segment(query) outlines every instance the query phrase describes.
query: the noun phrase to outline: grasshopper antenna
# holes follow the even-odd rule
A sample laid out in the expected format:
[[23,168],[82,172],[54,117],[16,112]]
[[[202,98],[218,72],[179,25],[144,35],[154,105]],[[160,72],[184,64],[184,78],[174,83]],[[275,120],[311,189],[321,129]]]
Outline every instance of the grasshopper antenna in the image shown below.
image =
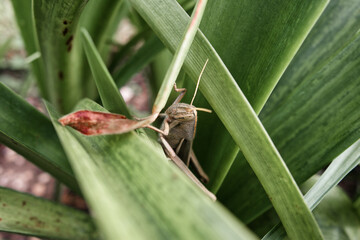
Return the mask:
[[201,111],[209,113],[211,113],[213,112],[209,109],[203,108],[199,108],[195,107],[195,108],[197,111]]
[[207,59],[202,69],[198,79],[196,87],[193,98],[192,99],[190,105],[193,105],[193,102],[197,93],[200,81],[200,80],[205,69],[209,59]]

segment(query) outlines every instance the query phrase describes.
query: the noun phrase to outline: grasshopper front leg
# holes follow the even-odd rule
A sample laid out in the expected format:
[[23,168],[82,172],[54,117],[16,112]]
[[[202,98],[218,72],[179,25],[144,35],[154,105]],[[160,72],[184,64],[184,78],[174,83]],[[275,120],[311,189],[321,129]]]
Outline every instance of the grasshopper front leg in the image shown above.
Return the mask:
[[176,92],[180,92],[180,93],[173,103],[174,104],[176,104],[180,102],[184,96],[186,94],[187,90],[186,88],[177,88],[176,82],[174,85],[174,89]]

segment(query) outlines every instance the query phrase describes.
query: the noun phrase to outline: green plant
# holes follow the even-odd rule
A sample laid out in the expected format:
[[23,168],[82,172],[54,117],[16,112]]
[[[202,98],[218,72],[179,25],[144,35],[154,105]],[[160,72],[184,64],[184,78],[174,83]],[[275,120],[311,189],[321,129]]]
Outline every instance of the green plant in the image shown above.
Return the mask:
[[[113,239],[256,239],[256,235],[244,225],[254,221],[251,229],[262,235],[279,221],[256,224],[266,217],[265,212],[273,206],[291,239],[322,239],[321,229],[328,240],[329,235],[322,227],[326,225],[317,218],[319,226],[310,212],[326,193],[316,195],[314,190],[303,199],[297,187],[334,159],[335,173],[327,170],[325,177],[337,180],[329,183],[320,179],[313,189],[331,190],[359,161],[360,114],[358,107],[360,99],[359,89],[360,36],[358,24],[360,17],[360,5],[358,0],[341,1],[266,1],[254,0],[236,1],[216,0],[208,2],[202,22],[188,53],[177,82],[193,93],[194,84],[205,61],[210,59],[200,85],[201,92],[194,102],[195,106],[211,108],[215,113],[209,115],[200,113],[194,150],[212,181],[206,186],[218,196],[218,203],[213,203],[205,196],[174,166],[167,161],[159,145],[146,130],[117,135],[85,137],[74,130],[60,125],[57,120],[63,114],[80,109],[107,111],[132,115],[115,86],[121,87],[139,70],[148,64],[154,73],[149,82],[155,95],[159,90],[172,57],[166,49],[175,52],[182,42],[189,18],[185,10],[191,11],[195,4],[190,0],[141,1],[135,0],[109,1],[64,0],[56,2],[39,0],[28,2],[12,0],[18,23],[29,55],[39,51],[42,57],[30,63],[45,102],[50,120],[0,83],[0,141],[23,155],[72,189],[83,194],[93,214],[92,218],[102,238]],[[57,219],[53,209],[63,207],[57,204],[47,203],[51,207],[45,212],[39,207],[25,206],[44,218],[41,231],[35,223],[18,226],[26,219],[25,215],[14,216],[1,210],[0,230],[60,239],[93,239],[99,236],[89,216],[67,208],[73,226],[78,226],[78,231],[66,236],[56,232],[57,222],[52,222],[46,218]],[[138,34],[110,59],[108,43],[120,19],[128,17],[137,28]],[[43,201],[4,189],[0,199],[23,213],[22,201],[4,200],[3,195],[15,199],[28,198],[27,203]],[[280,225],[264,237],[278,239],[287,236]],[[354,216],[353,225],[339,224],[356,232],[360,227],[359,216]],[[132,53],[132,47],[142,41],[146,41],[137,52]],[[118,63],[128,55],[130,60],[118,68]],[[346,239],[355,239],[357,234],[345,234]],[[86,98],[98,101],[99,94],[103,107]],[[190,96],[185,96],[184,102],[190,102]],[[350,207],[352,202],[345,200]]]

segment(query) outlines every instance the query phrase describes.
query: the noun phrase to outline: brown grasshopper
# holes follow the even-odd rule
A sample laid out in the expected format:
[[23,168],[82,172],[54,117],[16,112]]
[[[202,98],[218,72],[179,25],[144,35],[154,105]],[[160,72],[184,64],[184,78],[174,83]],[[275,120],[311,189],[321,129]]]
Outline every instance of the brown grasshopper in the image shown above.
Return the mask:
[[159,134],[159,138],[162,145],[166,153],[169,147],[163,143],[166,141],[174,151],[177,156],[189,167],[190,161],[191,161],[199,175],[202,182],[207,183],[209,179],[197,159],[193,151],[192,146],[196,131],[197,121],[197,110],[204,110],[195,107],[191,104],[182,103],[180,102],[186,92],[185,88],[178,89],[174,84],[174,88],[176,92],[180,92],[180,94],[176,99],[172,105],[165,111],[165,118],[162,124],[161,129],[163,132]]
[[208,61],[207,60],[199,76],[194,95],[190,104],[182,103],[180,102],[187,90],[184,88],[177,88],[176,83],[174,86],[174,90],[181,93],[179,95],[169,108],[162,115],[164,119],[160,129],[150,126],[147,127],[159,132],[159,139],[164,151],[169,158],[204,191],[212,198],[215,199],[215,196],[207,190],[191,172],[188,168],[191,162],[199,175],[202,182],[206,183],[210,180],[202,168],[193,151],[192,146],[196,131],[197,121],[197,110],[211,113],[211,110],[196,107],[192,105],[195,98],[203,71],[204,71]]

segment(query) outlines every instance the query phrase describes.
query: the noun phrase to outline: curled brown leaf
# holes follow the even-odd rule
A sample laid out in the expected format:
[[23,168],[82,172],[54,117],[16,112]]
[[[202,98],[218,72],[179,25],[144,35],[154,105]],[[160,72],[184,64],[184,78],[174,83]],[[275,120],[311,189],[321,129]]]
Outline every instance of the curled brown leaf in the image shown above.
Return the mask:
[[110,113],[93,111],[85,110],[81,110],[76,112],[66,115],[59,119],[59,122],[64,126],[69,126],[86,135],[97,135],[120,134],[125,133],[135,129],[140,128],[146,127],[150,124],[156,119],[157,115],[152,115],[147,118],[140,120],[132,120],[127,118],[123,115]]

